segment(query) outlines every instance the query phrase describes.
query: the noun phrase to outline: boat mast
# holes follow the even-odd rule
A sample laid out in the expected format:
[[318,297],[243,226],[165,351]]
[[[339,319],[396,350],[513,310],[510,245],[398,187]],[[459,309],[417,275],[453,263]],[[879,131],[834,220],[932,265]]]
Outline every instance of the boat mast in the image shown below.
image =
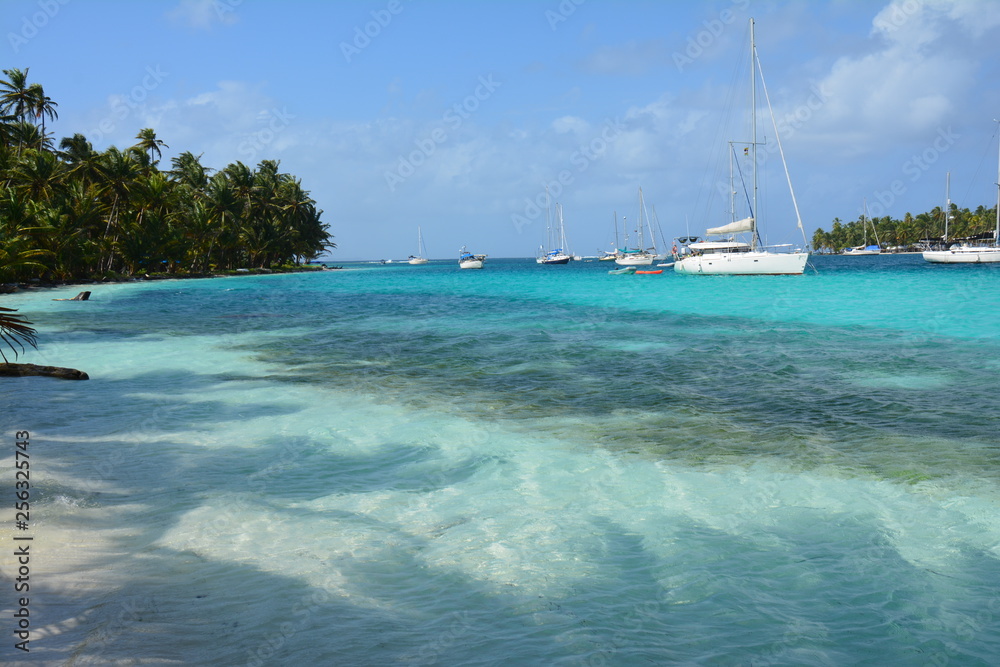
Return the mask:
[[[879,237],[878,239],[877,230],[874,221],[874,219],[868,219],[871,224],[876,241],[876,245],[877,244],[881,251],[881,243]],[[863,209],[865,216],[867,213],[867,202],[865,197],[863,200]]]
[[757,228],[758,205],[757,146],[756,107],[755,39],[754,32],[754,19],[750,17],[750,63],[751,87],[751,109],[752,131],[752,152],[753,166],[752,189],[753,209],[752,214],[753,218],[751,240],[752,250],[756,250],[758,233]]
[[638,249],[642,251],[646,250],[645,246],[643,224],[644,203],[641,185],[639,188],[639,202],[638,225],[638,229],[637,229],[639,240]]
[[867,248],[867,231],[866,208],[866,197],[863,201],[863,205],[862,220],[863,229],[864,247]]
[[733,165],[735,157],[733,141],[729,141],[729,164],[730,198],[730,206],[731,218],[730,222],[736,222],[736,217],[735,200],[736,192],[734,184],[734,165]]
[[[994,247],[1000,247],[1000,142],[998,142],[998,179],[997,183],[998,189],[996,224],[994,242]],[[998,125],[998,130],[1000,130],[1000,125]],[[999,123],[1000,121],[995,121]]]
[[564,254],[568,254],[565,231],[564,227],[563,212],[561,204],[556,203],[557,218],[559,226],[560,240],[560,249]]
[[949,226],[950,218],[950,172],[946,172],[946,200],[945,219],[944,242],[947,247],[948,241]]

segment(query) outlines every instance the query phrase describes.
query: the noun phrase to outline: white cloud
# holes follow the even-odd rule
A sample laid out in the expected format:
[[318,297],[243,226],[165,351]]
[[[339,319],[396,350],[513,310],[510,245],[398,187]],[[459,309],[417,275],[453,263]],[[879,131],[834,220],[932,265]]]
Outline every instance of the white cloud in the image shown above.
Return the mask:
[[776,111],[779,118],[800,119],[792,124],[810,143],[810,149],[846,159],[877,154],[901,145],[924,142],[941,128],[954,124],[965,110],[962,101],[976,94],[977,76],[982,65],[982,42],[977,40],[989,29],[1000,25],[1000,4],[967,0],[896,0],[874,15],[868,51],[844,56],[834,62],[826,75],[810,90],[803,86],[803,95],[784,103],[784,109]]
[[235,23],[238,19],[236,8],[241,4],[243,0],[181,0],[178,6],[169,12],[168,17],[177,22],[196,29],[206,30],[216,23],[227,25]]
[[573,116],[563,116],[552,121],[552,127],[557,133],[564,134],[569,133],[582,134],[588,131],[589,127],[589,123],[585,120],[581,118]]

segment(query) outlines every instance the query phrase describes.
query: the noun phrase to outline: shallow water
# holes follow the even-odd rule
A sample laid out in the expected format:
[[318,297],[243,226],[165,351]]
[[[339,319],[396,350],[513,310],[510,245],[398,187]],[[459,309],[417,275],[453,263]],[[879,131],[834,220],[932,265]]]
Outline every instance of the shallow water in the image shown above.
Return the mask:
[[82,368],[93,378],[81,384],[30,377],[3,382],[6,484],[13,488],[13,430],[32,433],[32,664],[102,664],[137,657],[149,664],[734,664],[991,664],[1000,651],[1000,478],[996,379],[1000,366],[1000,266],[928,266],[917,256],[814,257],[815,270],[799,277],[608,276],[606,262],[541,267],[528,260],[489,260],[484,271],[459,271],[452,260],[417,266],[360,264],[316,275],[289,275],[93,286],[91,302],[52,302],[78,288],[12,295],[2,305],[20,308],[40,330],[40,349],[21,356],[24,361]]

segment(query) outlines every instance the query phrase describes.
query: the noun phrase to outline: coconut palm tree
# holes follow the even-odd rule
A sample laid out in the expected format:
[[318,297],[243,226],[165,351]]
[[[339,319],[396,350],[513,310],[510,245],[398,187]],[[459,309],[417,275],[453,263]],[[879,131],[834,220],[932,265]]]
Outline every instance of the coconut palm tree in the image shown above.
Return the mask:
[[101,179],[103,196],[110,199],[107,212],[107,222],[102,240],[105,254],[100,268],[101,272],[110,270],[114,263],[115,254],[114,246],[120,233],[119,220],[123,210],[128,208],[130,196],[134,183],[139,175],[139,168],[131,152],[123,152],[112,146],[101,157],[98,169]]
[[48,117],[50,121],[59,117],[54,108],[59,105],[46,95],[41,84],[35,83],[28,86],[28,94],[30,95],[29,110],[35,121],[40,120],[41,133],[45,135],[45,118]]
[[136,137],[140,141],[130,148],[145,159],[141,160],[144,172],[148,173],[157,163],[162,156],[162,152],[161,148],[170,148],[164,142],[156,137],[155,131],[151,128],[145,128],[140,130]]
[[194,192],[203,193],[208,183],[208,169],[200,163],[201,155],[196,156],[188,150],[171,159],[172,168],[169,173],[174,180]]
[[2,71],[6,79],[0,79],[0,112],[11,114],[17,119],[22,120],[27,118],[33,108],[34,93],[27,82],[28,68],[24,70],[16,69],[6,69]]

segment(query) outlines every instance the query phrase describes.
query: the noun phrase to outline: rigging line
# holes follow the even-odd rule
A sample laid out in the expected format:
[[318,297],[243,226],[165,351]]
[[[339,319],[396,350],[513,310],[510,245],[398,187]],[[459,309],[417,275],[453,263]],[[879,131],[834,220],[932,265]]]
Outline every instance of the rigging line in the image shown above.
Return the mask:
[[801,217],[784,154],[779,132],[777,127],[766,86],[761,65],[756,51],[756,47],[754,47],[753,59],[756,64],[756,68],[760,75],[762,87],[772,123],[775,133],[775,137],[778,148],[791,195],[793,206],[797,220],[797,224],[802,234],[804,244],[808,247],[808,242],[802,222]]
[[[748,209],[750,213],[750,216],[756,218],[756,211],[754,211],[747,189],[747,188],[740,164],[738,159],[734,160],[740,179],[741,184],[743,187],[744,195],[747,201]],[[735,211],[733,216],[735,218]]]

